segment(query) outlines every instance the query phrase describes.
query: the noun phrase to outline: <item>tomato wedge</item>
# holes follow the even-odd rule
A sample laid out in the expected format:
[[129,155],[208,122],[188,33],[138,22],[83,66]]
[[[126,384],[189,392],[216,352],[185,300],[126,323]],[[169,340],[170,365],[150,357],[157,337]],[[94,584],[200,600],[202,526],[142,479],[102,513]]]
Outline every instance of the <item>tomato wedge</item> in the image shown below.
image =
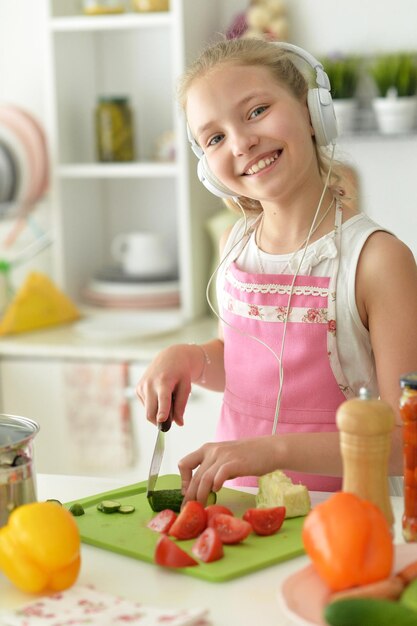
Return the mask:
[[184,506],[178,515],[175,521],[167,533],[179,539],[190,539],[195,538],[206,528],[207,522],[207,514],[202,504],[196,501],[190,500]]
[[211,521],[214,516],[220,513],[229,515],[233,516],[233,512],[227,507],[222,505],[217,504],[213,504],[205,507],[205,508],[207,515],[207,526],[211,526]]
[[192,551],[195,556],[206,563],[216,561],[223,557],[224,552],[222,543],[219,535],[215,528],[207,527],[199,536],[193,546]]
[[147,525],[150,529],[160,533],[167,533],[176,519],[178,514],[170,509],[164,509],[151,519]]
[[168,567],[178,568],[198,565],[197,561],[183,550],[173,541],[166,535],[161,535],[155,548],[154,559],[157,564]]
[[278,507],[264,508],[251,508],[246,511],[243,516],[243,519],[250,523],[255,533],[259,535],[266,536],[276,533],[282,526],[285,516],[286,509],[283,505]]
[[235,544],[244,540],[252,531],[252,527],[250,523],[242,519],[225,514],[220,513],[215,515],[211,522],[213,528],[215,528],[219,535],[220,539],[223,544]]

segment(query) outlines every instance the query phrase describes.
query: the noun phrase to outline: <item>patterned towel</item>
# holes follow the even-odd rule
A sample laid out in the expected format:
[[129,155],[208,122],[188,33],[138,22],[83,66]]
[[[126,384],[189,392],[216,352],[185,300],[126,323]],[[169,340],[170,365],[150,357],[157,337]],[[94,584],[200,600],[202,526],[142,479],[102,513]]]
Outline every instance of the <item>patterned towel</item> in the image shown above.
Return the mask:
[[68,424],[70,454],[78,471],[85,471],[122,469],[131,468],[135,461],[134,440],[130,408],[126,395],[126,388],[128,384],[128,363],[110,362],[71,361],[64,364],[63,370],[66,417]]
[[0,611],[0,622],[2,626],[120,626],[128,624],[136,626],[210,626],[206,619],[207,611],[200,609],[167,609],[145,606],[138,602],[133,602],[120,597],[98,591],[88,586],[75,586],[65,591],[42,598],[15,611]]

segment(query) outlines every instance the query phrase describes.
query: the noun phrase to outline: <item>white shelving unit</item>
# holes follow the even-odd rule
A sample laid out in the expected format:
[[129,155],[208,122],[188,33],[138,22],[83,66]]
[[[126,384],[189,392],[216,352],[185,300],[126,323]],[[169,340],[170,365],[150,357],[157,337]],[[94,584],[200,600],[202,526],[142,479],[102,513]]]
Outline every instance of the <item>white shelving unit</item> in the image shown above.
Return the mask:
[[[219,30],[217,0],[171,0],[169,12],[140,14],[134,12],[108,16],[83,16],[79,0],[44,0],[46,29],[46,104],[52,166],[51,201],[55,236],[54,257],[55,281],[76,301],[80,301],[82,290],[92,275],[103,266],[111,264],[110,243],[117,233],[138,230],[157,230],[165,236],[178,269],[181,293],[181,311],[186,321],[206,311],[204,295],[210,261],[210,244],[205,228],[206,219],[221,206],[221,202],[209,194],[197,180],[195,159],[189,149],[182,117],[175,96],[176,79],[205,43]],[[100,95],[122,95],[128,97],[134,114],[136,161],[129,163],[98,163],[95,152],[94,108]],[[154,157],[156,140],[167,131],[174,131],[176,138],[176,162],[157,162]]]

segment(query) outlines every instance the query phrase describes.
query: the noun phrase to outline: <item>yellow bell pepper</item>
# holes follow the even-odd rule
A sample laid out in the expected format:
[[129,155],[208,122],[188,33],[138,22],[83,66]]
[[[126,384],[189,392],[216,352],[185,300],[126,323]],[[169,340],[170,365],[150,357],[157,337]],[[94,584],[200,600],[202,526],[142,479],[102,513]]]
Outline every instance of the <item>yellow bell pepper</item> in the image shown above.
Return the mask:
[[71,513],[59,504],[51,502],[36,502],[20,506],[11,513],[7,525],[0,529],[0,569],[17,587],[26,592],[33,593],[64,590],[72,585],[77,579],[80,567],[80,537],[77,525]]

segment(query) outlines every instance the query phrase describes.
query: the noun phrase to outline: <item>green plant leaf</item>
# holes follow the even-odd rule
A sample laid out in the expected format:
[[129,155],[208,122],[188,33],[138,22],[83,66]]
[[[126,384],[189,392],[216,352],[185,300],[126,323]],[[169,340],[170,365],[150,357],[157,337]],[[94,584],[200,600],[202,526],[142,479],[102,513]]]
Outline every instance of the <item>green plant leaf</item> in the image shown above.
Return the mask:
[[417,55],[414,53],[399,52],[401,53],[386,54],[377,56],[370,65],[370,73],[375,82],[377,88],[381,97],[386,97],[389,90],[394,88],[399,97],[416,95],[417,86]]
[[335,99],[350,98],[354,99],[358,83],[361,64],[361,57],[353,55],[346,56],[329,56],[322,59],[321,61],[330,81],[332,97]]

